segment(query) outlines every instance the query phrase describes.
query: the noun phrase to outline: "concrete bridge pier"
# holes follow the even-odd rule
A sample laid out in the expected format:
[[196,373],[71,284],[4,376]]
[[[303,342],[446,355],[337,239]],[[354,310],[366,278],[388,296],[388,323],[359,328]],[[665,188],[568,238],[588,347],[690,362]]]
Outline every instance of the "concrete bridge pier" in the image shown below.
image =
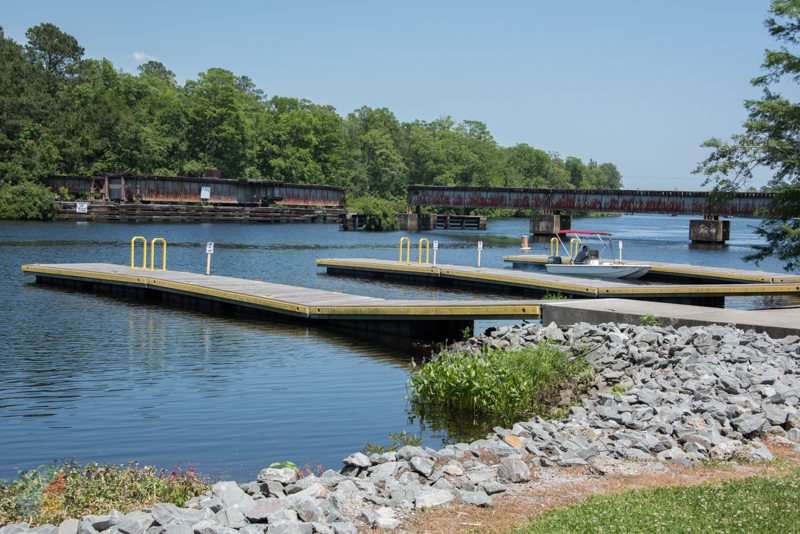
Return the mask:
[[718,216],[713,219],[693,220],[690,221],[689,239],[694,243],[714,243],[723,244],[730,239],[730,220],[718,220]]
[[572,216],[556,213],[554,214],[532,214],[530,217],[530,233],[537,237],[542,237],[548,240],[561,230],[567,230],[571,229]]

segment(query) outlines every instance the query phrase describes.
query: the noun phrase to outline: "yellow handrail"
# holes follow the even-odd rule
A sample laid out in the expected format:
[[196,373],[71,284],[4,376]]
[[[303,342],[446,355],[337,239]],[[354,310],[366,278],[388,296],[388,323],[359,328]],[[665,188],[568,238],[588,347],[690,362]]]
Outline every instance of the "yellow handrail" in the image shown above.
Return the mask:
[[402,262],[402,246],[404,239],[407,243],[407,249],[406,262],[410,262],[410,239],[407,237],[403,237],[400,241],[400,251],[399,262]]
[[554,256],[553,249],[555,244],[555,252],[558,253],[558,245],[559,243],[558,238],[554,237],[550,239],[550,257]]
[[421,264],[421,262],[422,241],[426,241],[426,264],[430,263],[429,262],[429,242],[426,238],[422,238],[419,242],[419,258],[418,263]]
[[[578,252],[580,248],[580,244],[578,240],[578,239],[573,238],[570,242],[570,258],[573,259],[576,257]],[[574,246],[574,255],[573,252],[573,244]]]
[[162,238],[154,238],[151,243],[151,254],[150,271],[154,270],[154,258],[155,254],[154,249],[156,242],[159,241],[163,244],[163,249],[162,266],[161,270],[166,270],[166,259],[167,245],[166,241]]
[[[131,268],[136,269],[147,269],[147,265],[146,261],[147,255],[147,241],[144,237],[136,236],[131,241]],[[143,263],[141,268],[134,266],[134,258],[135,242],[140,239],[143,241]]]

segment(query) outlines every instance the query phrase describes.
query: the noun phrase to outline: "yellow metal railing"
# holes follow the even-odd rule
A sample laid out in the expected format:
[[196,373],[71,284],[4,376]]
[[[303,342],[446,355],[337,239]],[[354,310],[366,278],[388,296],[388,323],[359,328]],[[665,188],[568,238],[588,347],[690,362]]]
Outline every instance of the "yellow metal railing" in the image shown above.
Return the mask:
[[558,252],[558,247],[559,243],[558,238],[554,237],[550,239],[550,257],[554,256],[554,246],[555,248],[556,256]]
[[406,252],[407,250],[406,258],[406,262],[410,262],[410,239],[407,237],[403,237],[400,241],[400,249],[399,262],[403,262],[402,257],[403,241],[405,240],[407,245]]
[[[147,269],[147,265],[146,261],[147,257],[147,241],[144,237],[136,236],[131,241],[131,268],[136,269]],[[135,243],[138,239],[143,241],[143,260],[142,267],[135,267],[134,265],[135,247]]]
[[418,263],[421,264],[421,262],[422,242],[425,241],[426,245],[426,264],[430,263],[429,262],[429,243],[428,239],[424,238],[422,238],[419,242],[419,258]]
[[156,242],[162,242],[163,246],[162,266],[160,270],[166,270],[166,261],[167,245],[166,241],[162,238],[154,238],[151,243],[151,252],[150,269],[151,271],[155,270],[154,266],[155,248]]
[[[573,238],[570,242],[570,258],[572,259],[576,257],[578,252],[580,248],[580,242],[576,239]],[[574,246],[574,254],[573,251],[573,244]]]
[[[131,268],[136,269],[148,270],[147,263],[147,248],[148,242],[144,237],[136,236],[131,241]],[[151,258],[149,270],[155,270],[154,266],[155,248],[156,242],[161,242],[163,247],[162,262],[161,270],[166,270],[166,254],[167,242],[162,238],[154,238],[151,243]],[[135,244],[138,240],[142,240],[143,258],[141,267],[135,267]]]

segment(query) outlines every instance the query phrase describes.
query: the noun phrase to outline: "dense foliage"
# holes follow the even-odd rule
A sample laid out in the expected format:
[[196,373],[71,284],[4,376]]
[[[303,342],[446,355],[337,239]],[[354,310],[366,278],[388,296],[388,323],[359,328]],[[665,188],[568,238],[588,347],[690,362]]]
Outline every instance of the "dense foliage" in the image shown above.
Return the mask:
[[[800,56],[793,53],[784,45],[778,50],[767,50],[762,67],[764,74],[752,80],[753,85],[765,88],[762,99],[745,101],[745,106],[749,114],[744,133],[733,135],[729,143],[713,137],[702,145],[714,149],[713,153],[699,165],[695,172],[707,175],[704,184],[715,181],[714,193],[722,196],[745,186],[753,176],[753,170],[759,167],[771,169],[775,175],[766,189],[776,192],[772,208],[756,232],[766,239],[767,245],[754,246],[755,252],[744,259],[757,262],[773,255],[785,262],[785,269],[800,271],[800,105],[772,91],[770,87],[786,79],[796,84],[800,82]],[[771,35],[785,45],[796,46],[800,38],[800,0],[773,0],[765,24]]]
[[389,109],[363,107],[341,117],[334,108],[290,97],[267,97],[248,77],[213,67],[180,86],[171,70],[155,60],[139,66],[137,76],[117,70],[108,59],[87,59],[77,40],[50,23],[43,23],[27,31],[27,44],[21,45],[6,37],[0,27],[0,182],[12,185],[54,174],[93,174],[97,172],[134,172],[150,174],[201,176],[206,169],[219,169],[224,177],[277,179],[298,183],[352,186],[351,198],[366,195],[385,200],[405,198],[404,184],[483,186],[620,188],[622,177],[613,163],[584,162],[520,144],[509,148],[499,147],[484,124],[475,120],[456,123],[447,116],[433,121],[400,122]]
[[171,503],[181,507],[188,500],[210,490],[209,483],[196,475],[193,466],[184,471],[177,463],[173,471],[159,470],[151,466],[140,467],[135,461],[126,466],[90,464],[83,466],[72,460],[58,463],[21,473],[16,480],[9,482],[0,480],[0,525],[28,522],[31,527],[46,524],[58,525],[65,519],[108,514],[112,509],[124,513],[146,508],[158,503]]
[[496,416],[503,424],[511,424],[523,417],[533,415],[547,415],[546,404],[547,396],[558,386],[587,369],[587,365],[582,357],[563,351],[554,344],[543,343],[534,348],[498,349],[479,349],[468,345],[464,348],[450,347],[432,355],[429,361],[423,360],[421,368],[412,361],[410,378],[407,384],[412,412],[424,419],[435,418],[438,410]]

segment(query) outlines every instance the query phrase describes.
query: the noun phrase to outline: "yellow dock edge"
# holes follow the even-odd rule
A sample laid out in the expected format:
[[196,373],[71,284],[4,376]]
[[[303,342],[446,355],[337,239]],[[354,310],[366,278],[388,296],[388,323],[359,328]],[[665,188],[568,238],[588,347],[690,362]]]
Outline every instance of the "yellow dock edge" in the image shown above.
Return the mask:
[[150,279],[150,286],[174,290],[193,294],[219,298],[234,302],[238,302],[255,305],[263,308],[281,310],[297,316],[309,316],[309,307],[301,305],[264,297],[259,297],[240,293],[197,286],[196,284]]
[[[785,284],[800,283],[800,278],[796,277],[775,277],[719,272],[707,271],[681,267],[672,267],[653,265],[650,272],[710,278],[747,281],[754,282]],[[546,256],[504,256],[503,260],[507,262],[542,264],[546,264],[548,260]]]
[[336,260],[316,259],[317,266],[324,266],[343,267],[374,271],[381,271],[408,272],[429,274],[440,275],[441,269],[432,266],[432,264],[425,264],[409,263],[406,265],[394,265],[372,264],[367,264],[359,262],[351,262],[344,260]]
[[67,269],[69,268],[58,268],[35,265],[22,265],[22,271],[36,274],[48,274],[60,276],[68,276],[74,278],[79,278],[89,280],[101,280],[131,283],[146,286],[148,282],[148,277],[144,276],[135,276],[116,274],[101,273],[90,271]]
[[427,306],[361,306],[343,307],[331,306],[309,307],[310,313],[315,315],[350,316],[354,315],[385,316],[434,316],[455,317],[489,315],[511,315],[518,316],[523,315],[538,316],[542,313],[539,305],[519,305],[511,306],[500,304],[494,305],[469,306],[471,305],[456,306],[452,305],[442,306],[431,305]]
[[442,269],[440,274],[444,277],[474,279],[484,281],[502,282],[513,286],[552,289],[571,292],[582,295],[597,296],[598,292],[597,288],[590,288],[565,283],[544,281],[540,280],[532,281],[528,281],[524,279],[499,275],[491,275],[483,273],[473,273],[455,270]]

